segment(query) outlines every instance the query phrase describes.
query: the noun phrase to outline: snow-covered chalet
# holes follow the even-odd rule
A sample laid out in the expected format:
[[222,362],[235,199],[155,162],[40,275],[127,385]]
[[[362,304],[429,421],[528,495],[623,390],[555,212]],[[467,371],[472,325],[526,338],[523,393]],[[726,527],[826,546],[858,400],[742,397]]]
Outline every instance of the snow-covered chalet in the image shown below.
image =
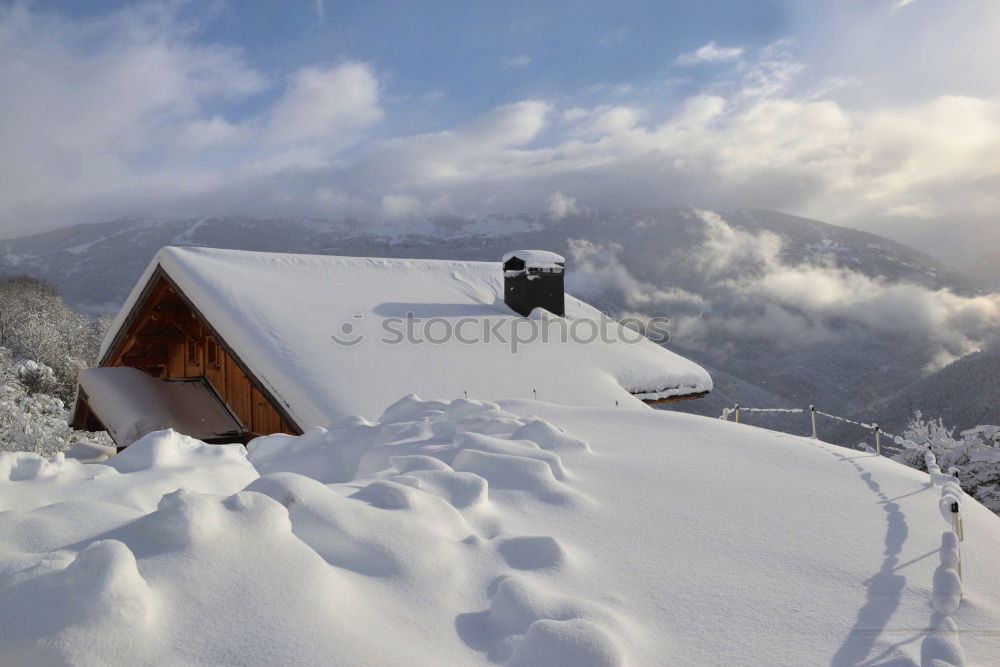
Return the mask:
[[[296,434],[347,415],[376,416],[401,396],[412,393],[425,397],[532,398],[566,405],[640,407],[647,403],[702,397],[712,389],[712,380],[703,368],[646,339],[637,340],[616,323],[601,325],[601,312],[563,292],[564,258],[544,251],[515,251],[504,256],[503,263],[342,257],[166,246],[157,253],[120,311],[102,346],[98,367],[82,371],[71,421],[78,429],[107,430],[121,448],[149,432],[169,427],[207,442],[245,442],[254,436],[281,432]],[[593,339],[599,325],[606,331]]]

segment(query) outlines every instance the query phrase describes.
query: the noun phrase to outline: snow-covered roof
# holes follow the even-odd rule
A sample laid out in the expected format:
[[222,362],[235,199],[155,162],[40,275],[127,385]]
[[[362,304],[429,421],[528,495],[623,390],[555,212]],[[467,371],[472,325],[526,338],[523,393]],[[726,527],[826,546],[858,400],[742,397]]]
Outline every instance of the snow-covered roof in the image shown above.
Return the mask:
[[79,374],[79,386],[87,396],[90,407],[100,418],[105,427],[118,446],[124,447],[150,432],[172,427],[199,440],[212,440],[241,433],[245,430],[238,420],[203,381],[179,381],[154,378],[139,369],[120,367],[87,368]]
[[[301,428],[324,426],[336,417],[353,414],[377,415],[402,394],[490,399],[533,398],[563,404],[589,406],[642,405],[632,394],[655,394],[660,397],[702,393],[712,388],[711,378],[703,368],[649,341],[622,342],[634,333],[606,323],[598,340],[587,342],[603,315],[596,309],[567,295],[565,320],[536,309],[531,318],[520,317],[504,304],[502,263],[362,258],[256,252],[167,246],[156,255],[120,312],[102,348],[102,359],[157,268],[161,267],[208,322]],[[526,340],[533,329],[549,331],[548,339]]]
[[562,268],[565,264],[565,258],[558,254],[550,251],[538,250],[516,250],[505,253],[502,258],[502,263],[505,263],[512,258],[516,257],[524,261],[527,266],[538,268]]

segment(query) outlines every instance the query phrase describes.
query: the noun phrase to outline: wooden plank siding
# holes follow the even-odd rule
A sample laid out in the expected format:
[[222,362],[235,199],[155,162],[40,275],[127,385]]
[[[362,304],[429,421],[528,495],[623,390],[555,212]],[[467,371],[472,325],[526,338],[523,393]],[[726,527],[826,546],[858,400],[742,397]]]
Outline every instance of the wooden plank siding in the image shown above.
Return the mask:
[[300,434],[300,430],[288,421],[228,350],[224,342],[217,339],[185,298],[166,278],[165,274],[155,276],[145,291],[145,297],[134,308],[128,324],[102,362],[102,366],[132,366],[162,378],[205,377],[247,430],[262,435],[277,433]]
[[[283,418],[246,375],[228,353],[217,344],[214,338],[205,335],[205,341],[199,348],[199,362],[186,364],[187,377],[205,376],[213,386],[217,392],[248,429],[258,434],[285,433],[298,433]],[[215,364],[208,364],[207,360],[210,346],[216,346],[214,355],[216,360]]]

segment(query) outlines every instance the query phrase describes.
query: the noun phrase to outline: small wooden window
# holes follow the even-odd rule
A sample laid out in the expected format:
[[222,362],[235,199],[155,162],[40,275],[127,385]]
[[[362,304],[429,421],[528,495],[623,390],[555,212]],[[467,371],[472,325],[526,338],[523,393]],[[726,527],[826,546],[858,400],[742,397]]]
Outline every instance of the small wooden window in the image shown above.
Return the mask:
[[198,358],[198,347],[195,341],[188,339],[187,342],[187,357],[188,363],[193,364],[199,363]]
[[214,338],[207,338],[206,359],[208,365],[214,368],[218,368],[218,345]]

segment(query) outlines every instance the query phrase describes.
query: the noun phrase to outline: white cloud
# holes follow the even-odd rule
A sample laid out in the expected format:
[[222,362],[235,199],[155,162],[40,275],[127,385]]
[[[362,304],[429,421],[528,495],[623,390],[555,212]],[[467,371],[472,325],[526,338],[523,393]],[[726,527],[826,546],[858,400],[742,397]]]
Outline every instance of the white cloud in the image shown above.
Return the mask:
[[701,306],[705,304],[700,296],[678,288],[664,290],[638,280],[631,274],[621,260],[622,246],[614,243],[595,243],[585,239],[568,239],[570,259],[567,271],[567,289],[574,294],[584,298],[611,290],[617,292],[629,307],[645,307],[647,311],[678,304]]
[[583,209],[577,205],[575,198],[566,195],[559,191],[555,191],[548,196],[547,205],[547,210],[550,217],[557,220],[564,218],[569,215],[575,215],[580,213]]
[[509,55],[501,56],[498,62],[502,68],[515,68],[524,67],[531,64],[532,60],[527,54],[517,54],[515,55]]
[[[889,280],[836,264],[830,256],[802,260],[800,254],[787,254],[781,237],[775,233],[731,225],[721,213],[694,209],[689,218],[703,239],[692,250],[672,257],[671,286],[681,279],[690,291],[677,286],[663,288],[636,278],[622,258],[623,248],[616,243],[569,239],[567,288],[571,293],[599,304],[611,298],[630,312],[637,309],[646,315],[669,315],[672,340],[688,348],[701,348],[721,355],[723,342],[763,340],[777,348],[795,351],[812,346],[890,340],[913,352],[915,361],[931,371],[987,345],[1000,329],[1000,293],[966,297],[945,289],[935,289],[902,280]],[[650,272],[650,263],[637,262]]]
[[317,139],[340,144],[355,136],[355,132],[380,121],[384,114],[379,102],[379,84],[371,69],[363,63],[347,62],[332,67],[310,67],[301,69],[291,78],[286,93],[275,105],[268,125],[268,138],[274,143],[291,143]]
[[[87,219],[85,205],[94,201],[146,195],[150,186],[171,197],[212,186],[212,180],[192,169],[183,174],[162,166],[162,151],[178,134],[197,139],[200,131],[190,123],[212,120],[203,111],[207,105],[256,93],[266,86],[266,78],[245,63],[239,50],[190,43],[187,29],[175,18],[173,5],[148,4],[124,10],[99,20],[73,23],[54,14],[36,13],[29,5],[17,4],[0,9],[0,90],[5,91],[0,128],[0,222],[22,217],[26,210],[36,222]],[[134,171],[130,164],[137,159],[150,161],[141,174]]]
[[[584,193],[589,207],[685,205],[772,208],[854,226],[885,220],[995,219],[1000,213],[1000,87],[962,82],[995,80],[987,70],[1000,48],[984,27],[994,15],[963,10],[954,24],[942,21],[940,3],[912,3],[903,22],[886,9],[848,19],[867,30],[857,36],[857,49],[867,54],[867,71],[836,50],[813,53],[817,39],[784,40],[755,51],[707,44],[698,57],[732,62],[685,98],[644,97],[643,86],[594,87],[555,102],[535,99],[503,104],[474,118],[449,124],[435,116],[438,131],[390,136],[385,93],[377,65],[350,61],[305,67],[285,78],[260,74],[240,50],[203,42],[196,17],[177,18],[178,4],[153,2],[90,21],[69,21],[22,4],[0,10],[0,82],[5,107],[0,126],[0,224],[7,235],[30,230],[29,224],[46,226],[125,214],[198,214],[205,210],[259,215],[384,215],[383,197],[406,195],[425,203],[447,199],[449,212],[460,214],[547,211],[552,193]],[[948,78],[919,87],[920,95],[890,104],[881,99],[853,102],[882,70],[871,63],[890,62],[896,78],[929,72],[915,57],[909,41],[938,45],[933,65],[947,68]],[[921,32],[889,49],[877,36],[903,30]],[[829,71],[826,62],[836,62],[844,71]]]
[[412,196],[400,194],[390,194],[382,197],[381,204],[381,212],[384,217],[390,219],[402,218],[411,216],[418,212],[421,208],[421,204],[420,200]]
[[578,121],[583,121],[573,129],[576,136],[586,138],[599,138],[605,136],[618,134],[629,131],[638,124],[643,114],[639,110],[623,106],[601,106],[591,110],[575,109],[569,111],[563,115],[564,120],[571,122]]
[[396,189],[419,187],[424,188],[451,187],[470,183],[483,183],[496,179],[518,178],[515,170],[520,166],[526,152],[524,147],[535,139],[544,126],[551,109],[549,104],[537,101],[526,101],[499,107],[451,130],[417,135],[384,141],[348,169],[361,187],[392,183]]
[[847,323],[892,336],[923,342],[931,347],[932,370],[979,349],[1000,330],[1000,293],[969,297],[944,289],[933,289],[907,282],[890,282],[830,263],[789,263],[783,256],[781,238],[770,232],[756,233],[730,226],[718,213],[698,210],[696,218],[704,225],[705,240],[697,259],[706,272],[706,282],[717,295],[713,301],[714,313],[708,315],[706,327],[723,327],[742,336],[766,338],[789,347],[839,340],[843,335],[836,328]]
[[709,278],[717,278],[724,275],[743,275],[748,272],[758,270],[762,267],[769,269],[775,265],[781,249],[782,241],[778,235],[765,231],[755,233],[729,225],[718,213],[711,211],[698,211],[697,216],[704,226],[705,240],[695,261]]
[[178,142],[181,146],[195,150],[229,144],[239,140],[244,131],[238,126],[231,123],[219,115],[215,115],[208,119],[196,119],[183,126],[180,130],[178,136]]
[[693,51],[681,53],[674,62],[680,65],[694,65],[704,63],[710,63],[729,62],[737,60],[743,55],[744,49],[740,47],[720,47],[713,40]]
[[[212,210],[240,208],[232,202],[233,191],[242,189],[249,209],[261,204],[255,193],[266,190],[254,181],[280,171],[301,173],[330,165],[335,153],[358,139],[368,127],[382,118],[377,76],[367,64],[349,61],[332,66],[304,68],[292,75],[275,102],[256,115],[235,120],[218,110],[228,102],[249,98],[277,85],[250,66],[241,50],[193,41],[197,34],[191,15],[177,16],[184,3],[151,3],[127,8],[90,21],[72,21],[19,4],[0,9],[0,89],[4,90],[4,113],[0,119],[0,222],[7,234],[28,231],[24,225],[50,225],[128,214],[174,213],[196,214],[209,198]],[[289,202],[295,198],[272,193],[268,200]]]

